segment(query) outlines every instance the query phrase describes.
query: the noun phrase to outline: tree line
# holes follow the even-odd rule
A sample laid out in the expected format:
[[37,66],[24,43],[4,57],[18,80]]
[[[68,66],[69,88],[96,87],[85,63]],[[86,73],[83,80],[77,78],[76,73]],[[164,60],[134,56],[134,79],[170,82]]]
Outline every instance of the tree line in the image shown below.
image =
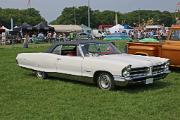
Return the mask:
[[25,22],[31,24],[31,25],[35,25],[43,21],[43,22],[47,22],[46,21],[40,14],[40,12],[33,8],[23,9],[22,10],[18,9],[9,9],[11,8],[4,9],[0,8],[0,25],[3,25],[9,28],[10,28],[10,24],[11,18],[13,19],[14,23],[14,25],[18,25],[16,26],[20,25]]
[[[149,10],[137,10],[130,12],[126,13],[122,13],[109,10],[102,11],[98,10],[94,10],[90,9],[91,26],[92,28],[96,28],[100,25],[105,24],[109,24],[114,25],[115,23],[115,16],[117,13],[118,23],[123,24],[128,24],[133,27],[136,27],[140,25],[142,26],[146,25],[159,24],[166,26],[170,26],[176,22],[175,17],[176,16],[180,14],[172,13],[167,11]],[[20,25],[25,22],[31,24],[31,25],[35,25],[41,22],[46,22],[46,20],[41,16],[39,11],[33,8],[23,9],[24,10],[16,9],[9,9],[11,8],[4,9],[0,8],[0,25],[3,25],[9,28],[10,28],[10,19],[13,18],[15,26],[16,25]],[[49,24],[73,24],[82,25],[80,24],[88,25],[88,15],[87,17],[88,7],[86,6],[82,6],[78,7],[67,7],[63,9],[62,13],[58,16],[56,20],[54,20]]]
[[[114,25],[115,23],[115,16],[117,13],[118,23],[123,24],[128,24],[134,27],[136,27],[140,25],[142,26],[147,25],[158,24],[166,26],[170,26],[176,22],[175,19],[176,13],[172,13],[167,11],[151,10],[137,10],[130,12],[126,13],[122,13],[108,10],[103,11],[95,10],[90,10],[91,22],[91,27],[93,28],[97,28],[99,25],[104,24],[109,24]],[[87,6],[81,6],[77,8],[73,7],[68,7],[64,9],[59,17],[55,20],[50,23],[52,24],[83,24],[87,25],[88,18],[87,14],[88,8]]]

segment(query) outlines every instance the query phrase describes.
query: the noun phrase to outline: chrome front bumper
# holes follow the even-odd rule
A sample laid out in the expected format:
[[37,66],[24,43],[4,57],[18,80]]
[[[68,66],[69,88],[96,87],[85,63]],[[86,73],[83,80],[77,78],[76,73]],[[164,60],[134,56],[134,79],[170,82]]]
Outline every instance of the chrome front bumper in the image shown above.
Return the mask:
[[118,85],[122,86],[126,85],[130,83],[136,83],[145,82],[147,79],[152,78],[153,78],[154,81],[162,79],[166,77],[170,72],[169,70],[167,71],[166,71],[150,75],[143,76],[129,77],[123,77],[116,75],[112,76],[114,77],[115,84]]

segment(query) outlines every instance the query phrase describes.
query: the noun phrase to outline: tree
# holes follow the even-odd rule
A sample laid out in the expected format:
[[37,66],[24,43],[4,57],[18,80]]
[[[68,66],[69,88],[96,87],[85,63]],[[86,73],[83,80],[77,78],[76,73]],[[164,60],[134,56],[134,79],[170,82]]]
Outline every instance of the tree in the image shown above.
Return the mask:
[[[166,26],[171,26],[174,22],[174,13],[172,13],[165,11],[162,12],[157,10],[137,10],[127,13],[121,14],[123,13],[107,10],[103,11],[95,10],[90,10],[91,16],[91,26],[92,28],[96,28],[101,24],[109,24],[114,25],[115,23],[115,14],[119,15],[118,16],[118,21],[120,24],[124,24],[124,23],[128,24],[132,26],[138,26],[140,22],[142,26],[143,25],[146,25],[149,21],[150,19],[152,22],[152,24],[162,24]],[[80,25],[83,24],[87,25],[88,17],[88,12],[87,14],[88,8],[87,6],[81,6],[77,8],[72,7],[68,7],[64,9],[60,16],[55,20],[50,23],[53,24],[74,24],[74,10],[77,12],[75,12],[76,14],[76,23]]]
[[41,16],[39,12],[40,11],[38,11],[33,8],[26,9],[22,10],[16,9],[8,9],[10,8],[4,9],[0,8],[0,24],[5,26],[9,28],[10,28],[10,21],[12,17],[14,21],[15,26],[16,25],[20,25],[25,22],[31,24],[31,25],[35,25],[41,22],[41,21],[46,22],[46,20],[42,17]]
[[[88,23],[87,24],[88,18],[88,7],[86,6],[81,6],[77,8],[72,7],[66,8],[65,8],[60,16],[55,20],[50,23],[53,24],[75,24],[74,19],[76,19],[76,24],[83,24],[87,25]],[[91,14],[92,16],[92,12],[90,9]],[[75,13],[77,14],[74,14]]]

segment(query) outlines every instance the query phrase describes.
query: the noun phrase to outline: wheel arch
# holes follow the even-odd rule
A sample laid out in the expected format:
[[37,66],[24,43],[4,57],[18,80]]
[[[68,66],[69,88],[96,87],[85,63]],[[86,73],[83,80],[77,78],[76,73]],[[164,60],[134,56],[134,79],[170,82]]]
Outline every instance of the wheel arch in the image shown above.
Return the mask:
[[140,55],[145,56],[149,56],[149,54],[145,52],[137,52],[133,55]]
[[107,73],[114,79],[112,74],[111,73],[111,72],[103,70],[99,70],[95,72],[94,73],[93,78],[93,82],[96,83],[97,82],[97,78],[100,73]]

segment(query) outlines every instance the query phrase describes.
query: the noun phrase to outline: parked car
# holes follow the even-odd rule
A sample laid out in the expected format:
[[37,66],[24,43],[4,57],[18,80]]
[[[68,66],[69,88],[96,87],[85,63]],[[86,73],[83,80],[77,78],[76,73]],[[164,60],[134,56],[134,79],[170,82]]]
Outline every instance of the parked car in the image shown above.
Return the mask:
[[86,33],[83,32],[79,33],[76,35],[76,39],[79,40],[91,40],[92,39],[92,35],[90,33]]
[[108,41],[132,41],[132,39],[126,34],[128,33],[112,33],[114,34],[106,35],[105,35],[103,40]]
[[159,42],[131,42],[127,43],[127,53],[132,54],[138,55],[151,56],[161,57],[170,59],[170,65],[176,67],[180,67],[180,58],[179,54],[180,50],[180,25],[173,25],[170,29],[169,34],[167,40]]
[[125,54],[121,53],[112,43],[108,42],[88,40],[86,41],[83,40],[79,41],[69,41],[60,43],[53,46],[45,53],[21,53],[17,55],[16,59],[19,66],[25,68],[35,71],[37,77],[43,79],[47,78],[48,75],[55,73],[59,73],[60,76],[67,79],[74,79],[87,82],[91,82],[96,83],[102,89],[108,90],[112,89],[117,85],[123,86],[132,83],[137,83],[142,82],[140,83],[150,84],[157,80],[165,77],[169,72],[169,60],[164,58],[155,57],[141,56]]

